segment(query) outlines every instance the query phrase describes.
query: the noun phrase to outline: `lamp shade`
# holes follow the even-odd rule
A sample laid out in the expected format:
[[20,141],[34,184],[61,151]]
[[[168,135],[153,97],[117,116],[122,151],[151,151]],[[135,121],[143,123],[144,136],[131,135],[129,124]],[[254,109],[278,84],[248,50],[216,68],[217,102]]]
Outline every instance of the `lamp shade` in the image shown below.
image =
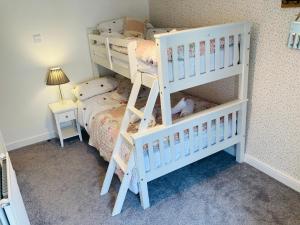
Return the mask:
[[46,84],[49,85],[59,85],[64,84],[69,82],[69,80],[68,78],[61,68],[51,68],[49,71],[47,78]]

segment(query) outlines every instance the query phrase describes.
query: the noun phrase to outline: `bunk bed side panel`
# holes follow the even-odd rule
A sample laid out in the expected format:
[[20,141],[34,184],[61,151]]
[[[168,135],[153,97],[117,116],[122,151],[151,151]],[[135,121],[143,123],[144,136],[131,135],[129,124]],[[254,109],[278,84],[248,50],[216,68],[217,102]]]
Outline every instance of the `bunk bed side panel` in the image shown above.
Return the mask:
[[[247,38],[248,33],[246,28],[251,26],[245,21],[244,23],[235,23],[180,31],[172,33],[155,35],[157,46],[159,66],[158,74],[163,87],[167,87],[170,93],[176,92],[218,80],[237,75],[242,74],[244,69],[245,60],[240,60],[240,57],[243,57],[245,49],[239,47],[243,40]],[[172,67],[172,73],[168,70]],[[170,68],[170,62],[172,65]]]

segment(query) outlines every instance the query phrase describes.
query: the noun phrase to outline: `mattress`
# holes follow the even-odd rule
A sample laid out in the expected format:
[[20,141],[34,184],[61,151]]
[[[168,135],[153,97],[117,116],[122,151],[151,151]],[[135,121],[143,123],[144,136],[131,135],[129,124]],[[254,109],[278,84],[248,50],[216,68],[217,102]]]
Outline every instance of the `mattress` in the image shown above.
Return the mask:
[[[120,126],[126,108],[125,104],[118,107],[95,113],[93,117],[88,124],[90,137],[89,144],[99,150],[100,155],[107,161],[110,160],[115,143],[118,136]],[[216,106],[216,104],[178,92],[180,93],[173,94],[171,99],[173,105],[179,101],[183,97],[185,97],[193,99],[195,103],[195,107],[194,112],[201,111]],[[198,147],[200,149],[205,148],[208,144],[206,127],[204,126],[192,132],[191,135],[195,135],[199,132],[202,140]],[[138,184],[137,175],[134,173],[130,185],[130,190],[135,193],[138,193]],[[146,172],[150,169],[150,164],[147,146],[144,146],[144,163]],[[153,148],[156,160],[155,165],[159,168],[160,160],[159,145],[154,143]],[[125,145],[121,145],[121,156],[126,162],[129,157],[130,149]],[[216,142],[216,124],[212,124],[212,130],[211,128],[212,135],[211,142],[212,144]],[[136,133],[138,128],[138,123],[134,123],[129,126],[128,131],[130,133]],[[224,135],[224,122],[220,121],[220,135],[221,140]],[[187,155],[188,153],[188,140],[187,142],[188,134],[184,134],[184,144],[186,147]],[[115,172],[122,181],[123,176],[123,172],[118,168]],[[136,107],[141,108],[147,99],[140,99]],[[157,108],[158,114],[155,121],[159,124],[161,124],[161,114]],[[168,149],[168,140],[164,140],[164,147]],[[173,120],[179,119],[179,114],[173,115]],[[180,149],[175,149],[177,158],[180,154]],[[168,159],[168,155],[165,158]],[[170,155],[169,159],[171,159]]]

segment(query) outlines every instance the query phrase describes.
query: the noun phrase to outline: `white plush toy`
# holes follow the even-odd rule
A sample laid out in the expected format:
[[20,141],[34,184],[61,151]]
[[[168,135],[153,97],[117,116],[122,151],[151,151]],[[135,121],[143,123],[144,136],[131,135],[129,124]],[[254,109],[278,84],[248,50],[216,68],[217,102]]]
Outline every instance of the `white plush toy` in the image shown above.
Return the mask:
[[[148,127],[151,127],[156,125],[156,118],[155,120],[157,112],[155,108],[154,108],[149,122]],[[130,123],[134,123],[140,120],[140,118],[134,114],[130,117]],[[144,112],[145,107],[143,107],[139,110],[143,112]]]
[[182,98],[171,110],[172,114],[176,114],[180,112],[180,117],[183,117],[193,113],[194,109],[194,101],[191,99],[186,98]]

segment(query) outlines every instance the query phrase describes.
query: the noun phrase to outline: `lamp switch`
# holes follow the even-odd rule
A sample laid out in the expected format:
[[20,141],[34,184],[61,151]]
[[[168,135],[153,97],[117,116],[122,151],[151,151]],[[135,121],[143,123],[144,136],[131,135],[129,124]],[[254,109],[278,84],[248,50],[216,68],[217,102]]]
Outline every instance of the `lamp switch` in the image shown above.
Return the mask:
[[42,41],[42,39],[41,34],[33,34],[33,42],[36,43],[41,43]]

